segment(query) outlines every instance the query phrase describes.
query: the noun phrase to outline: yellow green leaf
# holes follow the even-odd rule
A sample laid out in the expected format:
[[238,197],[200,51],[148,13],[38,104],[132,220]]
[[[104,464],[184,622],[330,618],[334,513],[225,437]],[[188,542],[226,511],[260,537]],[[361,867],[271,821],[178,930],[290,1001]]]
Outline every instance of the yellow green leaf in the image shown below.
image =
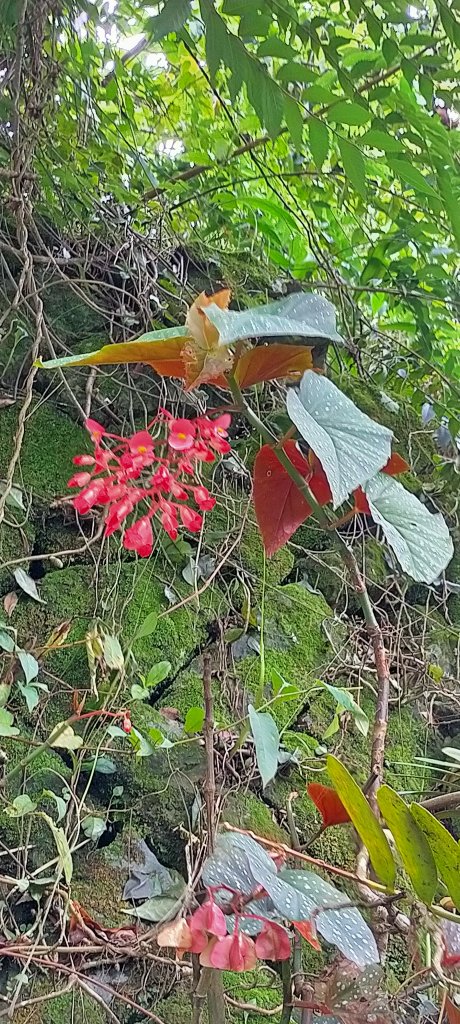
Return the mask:
[[382,815],[389,827],[394,839],[405,869],[412,882],[415,892],[426,905],[432,904],[438,882],[436,866],[429,843],[423,831],[417,823],[410,809],[398,794],[388,786],[384,785],[378,790],[377,797],[378,805]]
[[393,888],[395,879],[395,865],[390,847],[380,824],[373,813],[365,796],[346,768],[332,755],[327,756],[327,770],[336,791],[349,815],[352,822],[368,851],[371,863],[376,874],[388,888]]
[[441,822],[426,809],[416,804],[411,804],[411,813],[414,819],[428,840],[439,875],[446,887],[456,907],[460,910],[460,846]]

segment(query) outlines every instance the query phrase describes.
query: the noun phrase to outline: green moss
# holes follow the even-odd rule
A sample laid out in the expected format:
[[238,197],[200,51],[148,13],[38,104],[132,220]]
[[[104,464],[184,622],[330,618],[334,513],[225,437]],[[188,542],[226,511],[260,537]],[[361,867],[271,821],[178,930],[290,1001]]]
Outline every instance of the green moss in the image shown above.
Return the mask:
[[[204,708],[203,685],[203,676],[191,670],[186,670],[180,673],[156,706],[160,707],[164,706],[175,708],[179,713],[180,721],[184,722],[189,709],[195,707]],[[218,728],[229,726],[232,720],[232,715],[223,695],[221,683],[216,678],[212,684],[214,712],[215,723]]]
[[[43,790],[47,789],[60,795],[71,773],[65,761],[54,750],[45,750],[38,755],[25,771],[20,773],[6,786],[5,795],[11,803],[20,793],[27,793],[31,800],[39,802],[39,809],[44,810],[54,817],[56,808],[54,801],[42,799]],[[0,839],[6,847],[13,848],[26,843],[31,846],[28,855],[28,864],[31,869],[37,867],[56,855],[55,843],[51,832],[45,821],[34,815],[17,818],[11,817],[3,810],[0,814]],[[7,757],[6,767],[8,773],[31,751],[27,745],[16,741],[12,738],[2,737],[0,741],[0,748]],[[20,729],[20,737],[33,739],[31,728],[17,717],[15,723]]]
[[[106,1024],[107,1016],[103,1008],[92,999],[76,989],[72,991],[19,1011],[14,1016],[15,1024],[61,1024],[65,1021],[72,1021],[72,1024]],[[46,986],[41,979],[39,983],[40,993],[37,986],[33,990],[33,996],[44,995],[53,988]]]
[[128,876],[127,865],[129,861],[129,847],[134,835],[126,831],[112,844],[107,847],[88,851],[87,847],[78,855],[74,857],[74,872],[72,880],[72,897],[92,916],[103,925],[109,927],[131,923],[125,912],[132,906],[122,900],[123,888]]
[[[67,481],[72,474],[72,459],[74,455],[89,451],[88,434],[68,417],[59,412],[49,403],[37,404],[33,406],[26,423],[25,434],[15,481],[18,485],[42,498],[55,498],[65,493]],[[18,409],[14,406],[2,411],[2,428],[0,442],[0,478],[5,476],[6,468],[12,455],[17,424]]]
[[[321,595],[314,594],[297,584],[289,584],[273,593],[267,605],[266,622],[268,638],[265,651],[266,683],[270,684],[274,670],[287,681],[296,684],[303,693],[298,701],[286,702],[273,708],[273,714],[280,725],[285,726],[296,718],[299,710],[305,702],[307,693],[315,679],[321,676],[324,658],[328,650],[328,644],[322,625],[325,619],[331,616],[331,610]],[[260,667],[259,657],[248,656],[238,664],[238,672],[247,690],[253,694],[258,684]]]
[[[4,567],[7,562],[26,556],[32,552],[35,533],[34,528],[30,521],[24,521],[23,514],[19,514],[20,528],[12,525],[14,521],[18,521],[18,513],[12,514],[11,510],[7,508],[6,521],[0,527],[0,594],[5,594],[16,587],[13,573],[16,566]],[[22,567],[27,571],[27,562],[23,562]]]
[[[192,604],[169,614],[167,600],[164,595],[164,583],[158,577],[158,567],[147,564],[139,569],[135,562],[126,562],[117,567],[111,567],[98,578],[93,567],[77,565],[48,573],[40,582],[40,593],[46,604],[39,604],[24,596],[17,607],[15,617],[20,642],[23,643],[34,636],[44,641],[54,627],[67,619],[72,623],[65,649],[54,652],[47,657],[47,668],[67,682],[70,688],[86,688],[90,682],[85,647],[82,642],[95,617],[100,615],[109,633],[117,633],[126,646],[130,645],[137,629],[148,614],[155,611],[161,616],[154,633],[133,643],[132,648],[141,672],[147,672],[156,661],[169,660],[174,674],[205,639],[208,620],[215,615],[210,594],[198,611]],[[105,608],[110,608],[110,619],[106,617]]]
[[223,812],[225,820],[234,826],[247,829],[264,838],[285,843],[289,841],[288,834],[278,826],[274,818],[274,814],[262,800],[249,791],[242,790],[230,795],[225,802]]
[[[360,612],[360,605],[356,595],[349,584],[346,571],[339,553],[333,548],[298,561],[299,570],[304,569],[311,585],[322,593],[328,603],[333,607],[345,608],[350,615]],[[388,577],[388,571],[382,546],[370,536],[363,544],[354,546],[354,552],[365,579],[370,596],[375,599],[379,597]]]
[[[251,1004],[262,1010],[271,1010],[282,1004],[282,988],[281,979],[258,968],[254,971],[239,973],[224,972],[224,987],[226,994],[239,1003]],[[229,1020],[246,1022],[248,1018],[247,1011],[239,1010],[229,1004]],[[249,1020],[256,1023],[268,1020],[266,1015],[251,1011]]]
[[[166,1024],[190,1024],[192,1013],[192,998],[191,993],[185,986],[183,990],[175,991],[174,994],[157,1004],[157,1011]],[[207,1010],[205,1009],[201,1018],[202,1024],[207,1024],[208,1020]]]
[[[264,554],[263,547],[257,527],[247,526],[245,530],[239,550],[239,557],[243,565],[256,579],[256,590],[260,592],[264,571]],[[293,567],[294,559],[288,548],[283,548],[269,559],[265,558],[265,569],[267,596],[270,595],[271,589],[288,577]]]

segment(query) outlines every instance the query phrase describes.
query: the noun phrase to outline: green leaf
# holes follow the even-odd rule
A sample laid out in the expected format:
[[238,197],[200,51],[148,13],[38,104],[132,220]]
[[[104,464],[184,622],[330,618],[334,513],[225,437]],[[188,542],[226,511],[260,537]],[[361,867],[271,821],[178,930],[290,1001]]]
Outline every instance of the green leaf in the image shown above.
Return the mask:
[[377,792],[377,800],[380,811],[392,834],[405,869],[414,887],[415,892],[424,903],[429,906],[433,901],[437,886],[437,872],[430,846],[422,830],[417,823],[410,809],[397,793],[386,785],[382,785]]
[[371,129],[359,137],[360,144],[365,144],[373,148],[382,150],[389,153],[395,152],[400,153],[405,152],[403,145],[398,139],[386,132],[379,129]]
[[314,161],[317,167],[321,169],[327,157],[329,149],[329,131],[326,125],[318,118],[312,116],[309,120],[308,125],[309,144]]
[[185,733],[197,733],[201,731],[203,726],[205,714],[203,708],[199,707],[193,707],[188,710],[185,720],[184,727]]
[[370,111],[357,103],[344,101],[335,104],[327,113],[328,120],[345,125],[354,126],[361,126],[370,121],[372,116]]
[[57,810],[57,821],[60,821],[64,816],[66,812],[67,808],[67,804],[66,800],[62,797],[56,794],[52,790],[45,789],[42,793],[42,797],[46,797],[53,800],[55,802]]
[[117,770],[117,764],[109,757],[104,755],[91,760],[83,761],[81,765],[82,771],[89,772],[95,771],[96,772],[107,775],[114,774]]
[[97,816],[87,815],[82,820],[81,825],[84,835],[92,841],[97,841],[106,830],[106,821],[102,818]]
[[280,81],[291,82],[299,82],[309,84],[316,78],[316,74],[308,66],[291,61],[278,68],[277,77]]
[[396,159],[392,157],[388,159],[388,164],[391,170],[404,182],[412,188],[415,192],[432,197],[439,200],[440,196],[423,175],[420,170],[408,161]]
[[380,41],[383,29],[382,23],[370,8],[366,8],[365,18],[369,34],[369,36],[377,47]]
[[360,150],[354,145],[342,137],[338,137],[338,143],[345,175],[352,185],[356,192],[365,199],[367,197],[365,164]]
[[327,770],[335,789],[348,813],[353,824],[367,849],[375,873],[388,888],[393,889],[396,871],[390,847],[381,826],[374,815],[364,795],[346,768],[332,755],[327,755]]
[[21,649],[17,649],[17,657],[21,665],[25,678],[27,684],[37,676],[39,671],[39,666],[37,661],[33,655]]
[[369,720],[366,714],[355,701],[350,693],[347,689],[336,687],[323,681],[318,680],[321,684],[331,695],[336,701],[338,706],[352,715],[361,734],[366,737],[369,730]]
[[299,390],[290,388],[287,397],[287,408],[289,416],[320,461],[328,480],[332,495],[334,508],[340,506],[355,488],[361,485],[388,461],[391,453],[392,431],[372,420],[365,414],[327,378],[312,371],[306,371],[301,381]]
[[382,529],[388,543],[394,552],[403,570],[415,580],[419,582],[431,583],[435,581],[453,557],[454,549],[447,525],[441,513],[432,514],[418,499],[398,482],[385,474],[380,473],[364,485],[372,517]]
[[157,42],[169,34],[180,32],[191,13],[191,0],[166,0],[160,13],[148,19],[145,24],[146,33],[151,37],[152,42]]
[[39,693],[37,689],[33,686],[25,685],[19,682],[18,684],[20,691],[26,702],[27,707],[29,712],[32,712],[39,703]]
[[72,727],[63,723],[57,723],[52,732],[49,738],[49,742],[50,746],[66,749],[71,751],[78,750],[83,744],[83,739],[75,733]]
[[23,568],[17,568],[13,574],[16,581],[23,591],[29,596],[39,603],[45,604],[46,603],[39,595],[35,582]]
[[0,708],[0,736],[19,736],[20,730],[12,725],[14,718],[12,713],[5,708]]
[[62,828],[56,826],[53,820],[45,812],[39,811],[40,817],[45,820],[52,833],[58,853],[58,874],[63,873],[66,882],[69,886],[72,880],[73,868],[72,855],[64,832]]
[[150,693],[149,689],[138,684],[133,684],[131,687],[131,696],[133,700],[143,700],[148,698]]
[[258,57],[274,57],[288,60],[295,56],[295,52],[291,46],[290,46],[280,38],[273,35],[263,40],[263,42],[259,45],[257,53]]
[[324,338],[338,343],[342,340],[336,329],[336,315],[334,306],[328,300],[310,293],[299,292],[290,295],[287,298],[241,312],[220,309],[213,303],[206,308],[206,314],[219,332],[221,345],[230,345],[236,341],[261,336],[283,336],[296,335],[306,337]]
[[152,666],[152,667],[149,671],[145,681],[146,687],[152,687],[156,686],[169,676],[171,672],[172,666],[169,661],[161,661]]
[[275,776],[277,771],[280,740],[279,730],[274,720],[270,714],[256,711],[253,706],[249,704],[248,711],[250,725],[255,745],[257,765],[262,779],[263,789]]
[[411,804],[411,813],[415,821],[427,838],[440,877],[444,883],[457,909],[460,910],[460,845],[451,835],[441,822],[437,819],[426,809],[416,804]]
[[103,654],[105,662],[109,669],[121,671],[124,667],[124,655],[119,641],[117,637],[112,635],[103,635]]
[[20,794],[14,798],[11,805],[7,808],[7,812],[10,817],[20,817],[32,813],[36,810],[37,804],[33,802],[27,794]]
[[158,620],[158,613],[154,611],[149,613],[136,631],[133,638],[133,642],[139,639],[147,637],[153,634],[156,628]]
[[298,103],[293,97],[286,95],[284,98],[284,116],[293,144],[301,151],[303,142],[303,132],[304,124],[301,110]]
[[[12,486],[8,493],[6,500],[6,506],[7,506],[18,511],[24,511],[25,509],[23,498],[23,493],[19,487]],[[6,484],[4,481],[0,481],[0,495],[4,494],[6,489]]]
[[453,176],[447,171],[438,170],[437,179],[443,202],[457,245],[460,246],[460,187],[458,181],[454,184]]
[[4,650],[8,653],[13,653],[16,649],[16,644],[14,638],[6,630],[0,628],[0,648]]

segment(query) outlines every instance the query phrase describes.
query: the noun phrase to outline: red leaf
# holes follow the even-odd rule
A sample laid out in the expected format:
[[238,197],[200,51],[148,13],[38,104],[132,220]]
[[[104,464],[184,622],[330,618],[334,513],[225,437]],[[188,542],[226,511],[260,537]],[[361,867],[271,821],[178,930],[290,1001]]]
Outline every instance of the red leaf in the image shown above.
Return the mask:
[[255,942],[256,954],[260,959],[277,960],[285,960],[290,958],[291,950],[289,935],[286,929],[273,922],[266,921],[262,930],[258,935]]
[[393,476],[406,472],[411,468],[403,457],[396,452],[393,452],[387,463],[383,468],[382,472],[384,472],[388,475]]
[[307,787],[307,791],[310,797],[321,814],[324,828],[334,825],[350,822],[350,818],[337,793],[331,788],[318,783],[310,783]]
[[[254,464],[253,495],[256,516],[266,553],[269,557],[284,546],[297,529],[311,513],[311,509],[286,471],[279,461],[275,452],[268,444],[259,450]],[[293,464],[307,480],[311,475],[310,467],[292,439],[284,444],[284,450]]]
[[447,1017],[449,1024],[460,1024],[460,1008],[453,1003],[451,999],[447,997],[445,1008]]
[[[394,476],[407,471],[410,467],[403,457],[395,451],[381,471],[389,475]],[[370,515],[370,509],[367,498],[361,486],[353,492],[355,504],[355,512]]]
[[302,936],[315,950],[319,952],[322,950],[316,934],[316,929],[313,922],[309,921],[298,921],[292,923],[296,929]]
[[313,368],[311,349],[307,347],[275,343],[265,346],[255,347],[244,353],[238,361],[235,372],[235,377],[241,388],[245,388],[260,382],[286,378],[292,381],[298,380],[305,370]]
[[309,457],[309,463],[312,469],[312,475],[308,484],[314,496],[320,505],[328,504],[332,499],[332,495],[326,475],[321,463],[315,454],[310,450]]

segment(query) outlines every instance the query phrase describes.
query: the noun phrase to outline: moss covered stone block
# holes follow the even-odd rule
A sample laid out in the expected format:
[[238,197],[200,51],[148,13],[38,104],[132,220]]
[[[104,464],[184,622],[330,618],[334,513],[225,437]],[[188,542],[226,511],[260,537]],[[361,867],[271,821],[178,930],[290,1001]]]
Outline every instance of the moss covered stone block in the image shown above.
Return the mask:
[[[38,498],[51,499],[67,494],[67,481],[73,472],[72,457],[91,450],[87,432],[67,416],[60,412],[50,403],[35,403],[32,407],[26,422],[25,434],[15,478],[17,485]],[[19,405],[2,410],[2,428],[0,438],[0,478],[4,476],[14,448],[14,438],[16,433]]]

